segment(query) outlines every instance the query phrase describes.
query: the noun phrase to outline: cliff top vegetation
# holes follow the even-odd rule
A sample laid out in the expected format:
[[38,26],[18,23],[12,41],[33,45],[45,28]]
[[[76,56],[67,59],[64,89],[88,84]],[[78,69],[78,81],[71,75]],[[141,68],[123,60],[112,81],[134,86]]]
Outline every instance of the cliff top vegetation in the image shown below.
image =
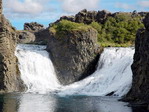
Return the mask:
[[138,15],[133,16],[133,15],[125,13],[120,13],[113,16],[111,16],[107,17],[106,21],[103,23],[96,22],[94,21],[90,24],[79,23],[73,22],[66,20],[62,20],[59,22],[52,25],[49,30],[54,33],[59,34],[57,35],[62,35],[66,32],[75,31],[86,31],[87,29],[92,27],[93,28],[97,30],[98,34],[98,42],[101,46],[108,47],[106,46],[120,47],[124,47],[133,46],[134,44],[136,34],[137,30],[144,27],[143,23],[142,22],[142,17]]

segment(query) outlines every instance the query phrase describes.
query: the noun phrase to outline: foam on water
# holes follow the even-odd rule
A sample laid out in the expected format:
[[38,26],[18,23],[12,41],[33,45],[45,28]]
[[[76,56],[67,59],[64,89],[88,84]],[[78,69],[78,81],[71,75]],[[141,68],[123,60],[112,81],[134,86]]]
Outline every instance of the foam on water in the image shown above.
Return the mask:
[[104,51],[101,56],[99,61],[97,70],[92,75],[87,78],[83,80],[70,85],[65,87],[63,87],[62,91],[58,94],[63,95],[72,95],[72,94],[98,96],[104,96],[110,94],[110,93],[117,96],[122,96],[126,94],[130,90],[132,82],[132,76],[131,65],[133,61],[134,48],[105,48]]
[[16,50],[16,56],[18,57],[19,63],[19,68],[21,73],[21,77],[27,87],[27,92],[40,92],[38,93],[52,92],[56,90],[59,90],[58,94],[63,96],[68,95],[79,95],[100,96],[104,96],[110,94],[112,94],[118,96],[122,96],[126,94],[130,90],[132,82],[132,76],[131,65],[133,61],[134,48],[105,48],[99,60],[97,70],[90,76],[85,79],[67,86],[64,86],[60,85],[55,72],[54,67],[49,57],[49,56],[48,52],[44,50],[46,46],[28,45],[18,45],[17,49]]
[[44,50],[46,47],[47,46],[27,45],[18,45],[15,53],[18,58],[19,64],[19,68],[21,73],[21,77],[24,82],[24,83],[27,87],[27,92],[38,92],[43,93],[55,90],[57,88],[60,86],[58,79],[57,79],[53,64],[52,63],[49,57],[48,51]]

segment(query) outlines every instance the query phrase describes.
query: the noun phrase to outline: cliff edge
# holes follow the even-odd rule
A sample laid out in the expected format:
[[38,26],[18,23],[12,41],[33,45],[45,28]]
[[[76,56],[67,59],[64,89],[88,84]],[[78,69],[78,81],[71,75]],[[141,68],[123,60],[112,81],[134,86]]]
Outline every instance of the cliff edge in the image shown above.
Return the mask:
[[145,25],[145,29],[142,29],[138,30],[136,37],[135,46],[135,48],[134,61],[132,65],[133,79],[132,89],[130,91],[127,96],[128,99],[139,103],[145,103],[149,104],[149,72],[149,15],[148,13],[143,21],[144,25]]
[[8,92],[19,91],[23,90],[23,84],[20,78],[20,75],[17,63],[17,58],[15,56],[15,51],[17,38],[17,34],[15,28],[11,26],[11,25],[7,19],[6,19],[2,13],[2,0],[0,0],[0,92]]

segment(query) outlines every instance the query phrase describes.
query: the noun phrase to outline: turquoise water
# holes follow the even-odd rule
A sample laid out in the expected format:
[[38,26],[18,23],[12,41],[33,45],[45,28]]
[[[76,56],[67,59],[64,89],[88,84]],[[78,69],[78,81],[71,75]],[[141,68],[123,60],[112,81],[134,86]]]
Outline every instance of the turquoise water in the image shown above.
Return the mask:
[[12,94],[8,94],[0,95],[0,112],[146,112],[148,111],[139,108],[135,109],[127,106],[129,104],[127,103],[117,101],[117,98],[103,97],[98,97],[80,96],[70,96],[62,97],[54,95],[46,94],[42,95],[38,94],[29,94],[31,93],[26,94],[14,93],[10,93]]

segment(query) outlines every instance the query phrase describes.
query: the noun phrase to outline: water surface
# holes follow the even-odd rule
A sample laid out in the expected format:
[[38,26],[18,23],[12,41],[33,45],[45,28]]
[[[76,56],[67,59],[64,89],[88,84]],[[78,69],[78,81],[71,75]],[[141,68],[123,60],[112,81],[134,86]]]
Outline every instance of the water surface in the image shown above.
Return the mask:
[[15,93],[10,93],[12,94],[8,94],[0,95],[0,112],[148,112],[145,110],[136,108],[134,109],[130,107],[126,106],[129,104],[127,103],[117,101],[117,98],[111,97],[101,97],[77,96],[69,96],[61,97],[53,95],[47,94],[42,95],[38,94],[33,94],[29,93],[25,94]]

